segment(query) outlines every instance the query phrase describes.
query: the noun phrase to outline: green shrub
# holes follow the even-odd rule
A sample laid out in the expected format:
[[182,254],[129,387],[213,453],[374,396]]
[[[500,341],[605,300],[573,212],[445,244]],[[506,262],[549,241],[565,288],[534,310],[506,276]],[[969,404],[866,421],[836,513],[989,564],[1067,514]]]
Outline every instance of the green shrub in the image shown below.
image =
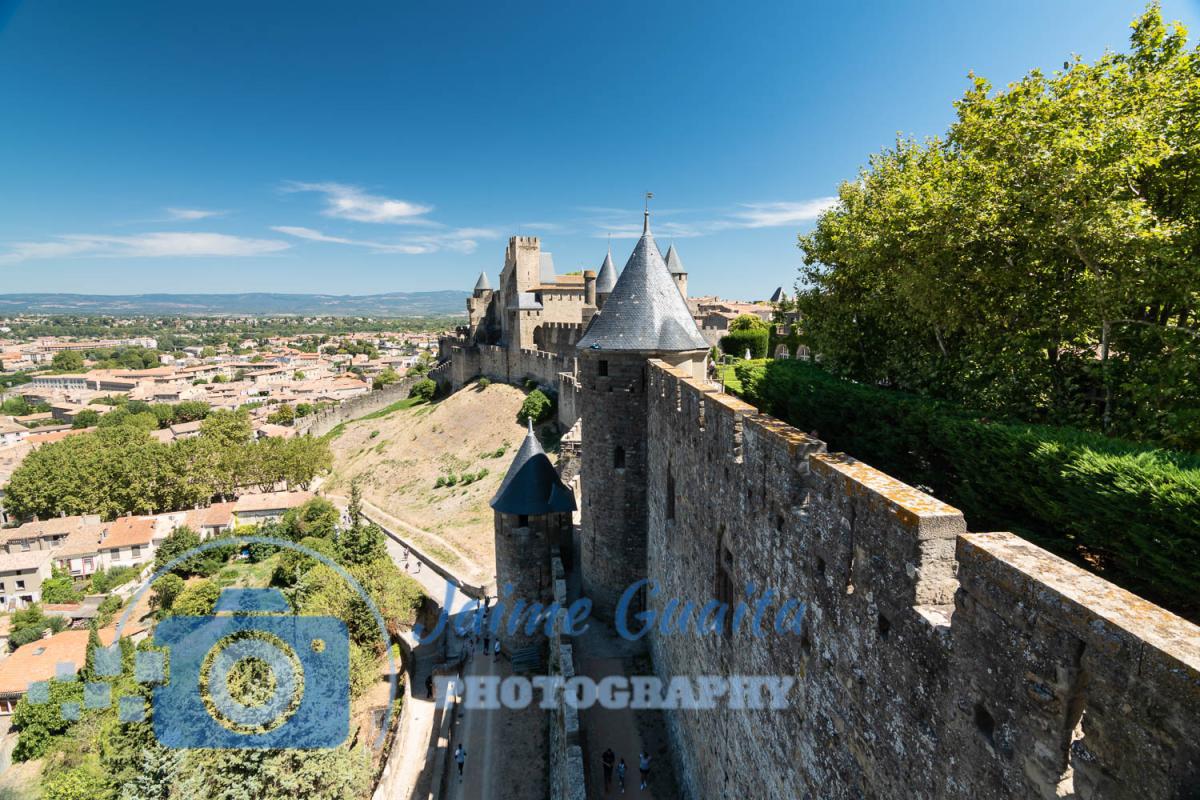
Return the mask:
[[96,594],[105,594],[129,581],[137,578],[139,574],[138,568],[130,566],[118,566],[105,570],[98,571],[91,576],[92,592]]
[[540,389],[533,389],[525,399],[517,415],[518,421],[524,423],[531,419],[536,424],[546,421],[552,417],[554,410],[554,401]]
[[484,377],[480,377],[477,382],[478,389],[485,389],[491,385],[491,379]]
[[431,401],[436,394],[437,384],[431,379],[426,378],[413,385],[409,393],[409,397],[425,402]]
[[746,400],[808,432],[813,430],[835,450],[842,450],[905,482],[925,488],[963,511],[971,531],[1008,530],[1073,560],[1124,587],[1194,620],[1200,613],[1200,456],[1145,446],[1069,428],[992,421],[934,401],[845,381],[803,361],[775,361],[737,366]]
[[770,332],[766,327],[732,331],[721,338],[719,345],[724,353],[743,358],[748,348],[752,359],[766,358]]

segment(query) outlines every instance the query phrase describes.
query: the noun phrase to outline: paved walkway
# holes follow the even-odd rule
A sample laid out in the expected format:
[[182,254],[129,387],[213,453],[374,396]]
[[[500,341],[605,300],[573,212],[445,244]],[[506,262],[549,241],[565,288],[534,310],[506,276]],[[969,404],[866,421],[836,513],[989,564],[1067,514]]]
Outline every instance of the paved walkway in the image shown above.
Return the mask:
[[[583,754],[590,798],[619,798],[623,796],[643,800],[668,800],[679,796],[670,760],[669,743],[661,711],[606,709],[597,704],[582,712]],[[611,675],[653,674],[643,642],[630,642],[619,636],[611,626],[593,616],[586,632],[572,641],[578,672],[596,681]],[[627,764],[624,796],[618,787],[615,767],[611,789],[604,792],[602,753],[608,748],[613,749],[616,764],[623,758]],[[639,756],[643,751],[651,756],[650,780],[645,790],[640,789]],[[574,569],[568,576],[568,596],[572,601],[581,595],[579,569]],[[581,563],[576,552],[575,565]]]
[[[459,709],[448,748],[449,775],[445,800],[543,800],[548,794],[547,763],[547,732],[545,728],[545,712],[534,704],[528,709]],[[497,676],[502,680],[512,675],[511,665],[507,658],[484,654],[481,640],[464,668],[465,676]],[[461,779],[453,760],[453,752],[461,742],[467,755]],[[452,635],[449,644],[454,654],[466,648],[468,643],[456,635]]]

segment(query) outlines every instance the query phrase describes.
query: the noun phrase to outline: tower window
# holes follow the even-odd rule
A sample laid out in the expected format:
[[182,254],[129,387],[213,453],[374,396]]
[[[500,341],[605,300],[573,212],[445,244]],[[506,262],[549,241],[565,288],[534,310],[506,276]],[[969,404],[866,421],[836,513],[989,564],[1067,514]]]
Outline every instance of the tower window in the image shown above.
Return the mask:
[[608,368],[608,361],[603,359],[598,361],[598,376],[608,376],[609,373]]
[[529,523],[529,519],[528,515],[523,514],[518,516],[518,527],[528,527]]
[[621,469],[625,468],[626,462],[625,452],[623,447],[615,447],[613,461],[614,468]]
[[676,512],[675,509],[676,502],[675,491],[675,482],[672,474],[668,471],[667,482],[666,515],[666,520],[674,520]]

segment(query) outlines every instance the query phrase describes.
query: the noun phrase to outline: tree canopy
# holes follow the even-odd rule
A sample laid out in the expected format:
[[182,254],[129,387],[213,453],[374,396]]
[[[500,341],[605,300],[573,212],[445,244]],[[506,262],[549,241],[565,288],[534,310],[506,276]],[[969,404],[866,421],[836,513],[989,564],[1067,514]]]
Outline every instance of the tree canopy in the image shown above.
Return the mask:
[[109,519],[122,515],[161,513],[208,503],[214,496],[230,497],[247,486],[270,490],[279,484],[306,490],[315,476],[330,468],[332,458],[326,441],[311,437],[254,441],[247,413],[216,410],[203,419],[199,436],[162,444],[148,434],[159,424],[151,411],[139,411],[132,402],[105,414],[98,429],[47,444],[29,454],[11,476],[4,499],[7,509],[18,518],[97,513]]
[[1157,5],[1133,22],[1129,53],[1107,53],[1090,65],[1075,57],[1063,71],[1048,75],[1036,70],[999,92],[978,76],[956,107],[957,117],[944,138],[897,141],[895,147],[873,156],[856,180],[841,185],[837,205],[822,216],[812,232],[799,238],[806,258],[797,291],[806,342],[831,370],[864,382],[903,388],[1031,421],[1071,424],[1192,449],[1200,447],[1200,308],[1200,50],[1188,48],[1183,26],[1164,24]]

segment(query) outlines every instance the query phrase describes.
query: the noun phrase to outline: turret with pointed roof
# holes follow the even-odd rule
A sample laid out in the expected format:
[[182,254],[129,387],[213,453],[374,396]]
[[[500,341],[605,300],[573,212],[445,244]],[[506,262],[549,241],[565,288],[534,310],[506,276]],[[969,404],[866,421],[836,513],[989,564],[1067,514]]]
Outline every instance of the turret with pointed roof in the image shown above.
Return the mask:
[[[550,572],[551,550],[553,546],[570,547],[572,528],[572,513],[576,507],[574,494],[561,480],[538,440],[530,420],[528,432],[496,494],[491,501],[494,515],[496,578],[500,600],[508,605],[521,600],[527,605],[548,602],[553,597],[553,580]],[[502,639],[502,646],[511,654],[513,650],[541,644],[542,630],[530,635],[521,624],[517,632],[506,634]]]
[[617,271],[612,260],[611,250],[609,250],[600,269],[597,274],[596,290],[598,295],[607,295],[611,294],[617,282]]
[[580,560],[584,596],[592,600],[598,617],[611,620],[623,591],[645,575],[647,560],[648,502],[647,497],[648,405],[646,383],[647,359],[659,359],[702,379],[708,346],[691,315],[684,298],[651,235],[647,211],[641,237],[605,303],[577,344],[579,400],[582,422],[581,474],[588,475],[588,501],[583,507]]
[[483,291],[487,291],[491,289],[489,281],[485,272],[481,272],[474,288],[474,292],[477,294]]
[[497,512],[518,515],[540,515],[549,513],[574,511],[576,506],[573,494],[562,482],[538,440],[530,420],[527,434],[496,494],[491,501],[491,507]]
[[707,349],[708,345],[694,322],[686,303],[657,248],[649,228],[649,215],[647,211],[642,234],[604,306],[603,311],[595,317],[577,345],[579,349],[649,352],[675,352]]
[[666,265],[681,294],[686,298],[687,296],[687,272],[677,251],[673,242],[670,246],[665,258]]

